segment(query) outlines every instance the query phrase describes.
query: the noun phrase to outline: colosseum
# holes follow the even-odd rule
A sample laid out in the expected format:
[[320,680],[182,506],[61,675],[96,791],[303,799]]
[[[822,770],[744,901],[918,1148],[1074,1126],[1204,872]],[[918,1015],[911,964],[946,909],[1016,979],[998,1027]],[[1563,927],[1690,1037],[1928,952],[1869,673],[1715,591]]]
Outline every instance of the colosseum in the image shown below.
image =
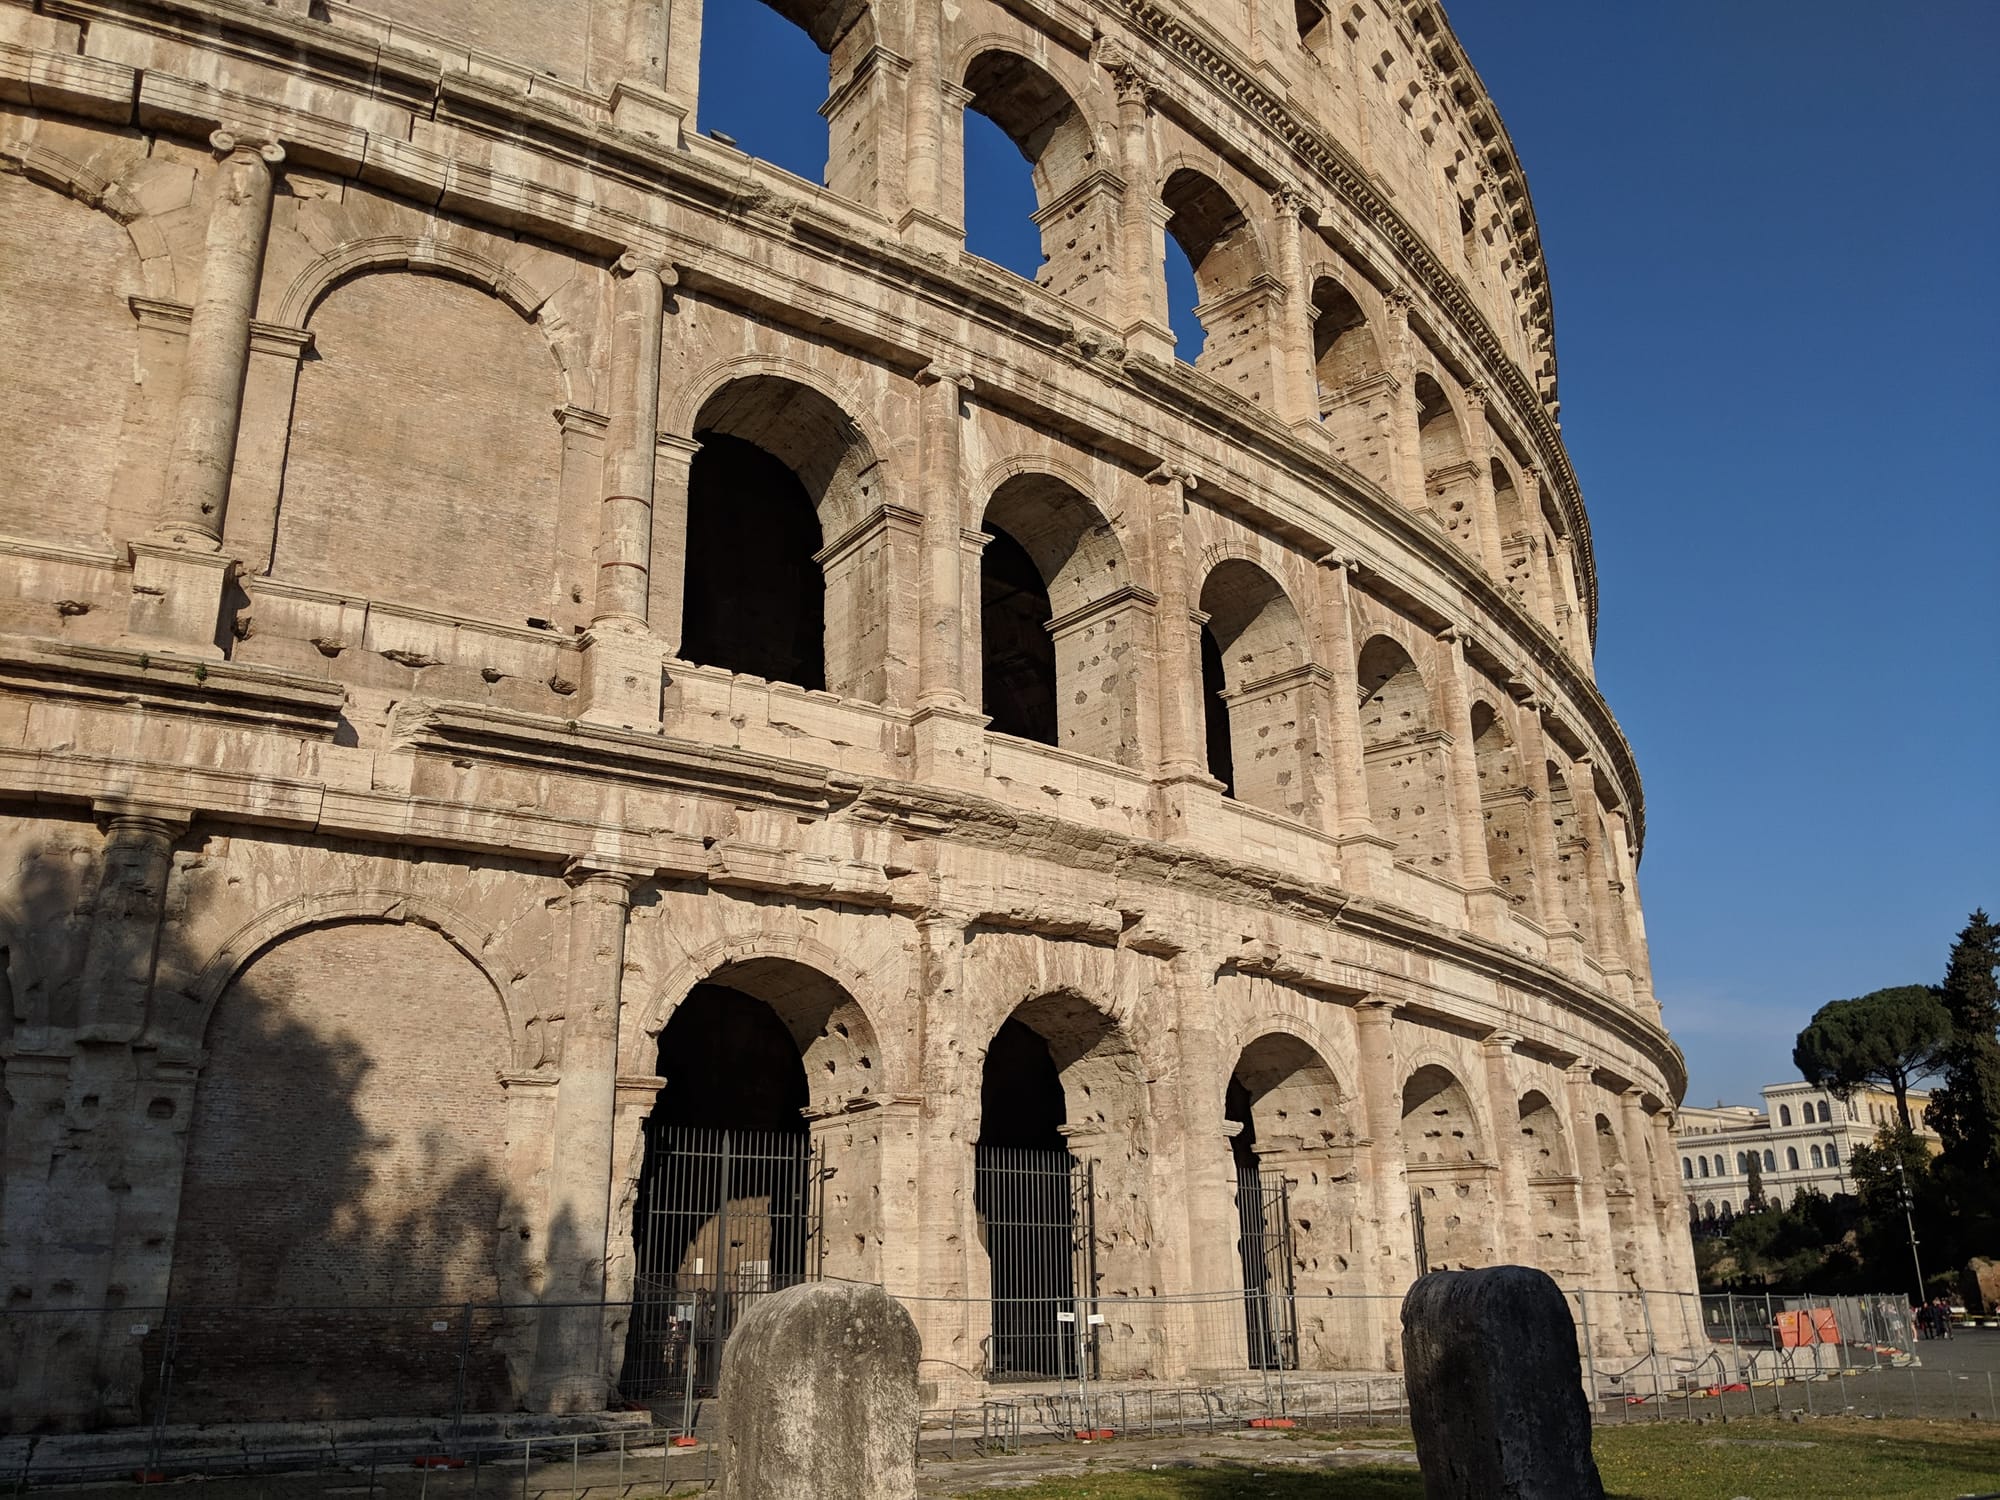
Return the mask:
[[[1164,1381],[1238,1369],[1395,1369],[1398,1297],[1421,1268],[1521,1261],[1609,1297],[1592,1337],[1633,1348],[1652,1293],[1695,1285],[1669,1134],[1686,1075],[1652,993],[1635,875],[1645,824],[1634,757],[1592,679],[1597,586],[1588,521],[1559,431],[1550,293],[1531,200],[1506,129],[1434,0],[770,0],[827,54],[824,185],[754,159],[701,126],[699,0],[0,0],[0,507],[4,632],[0,1403],[22,1427],[153,1421],[162,1328],[180,1330],[175,1417],[298,1412],[331,1370],[388,1411],[409,1409],[444,1361],[411,1330],[449,1327],[481,1410],[579,1412],[649,1396],[706,1361],[740,1298],[803,1277],[881,1282],[918,1318],[928,1395],[1069,1375]],[[1031,166],[1043,263],[1031,282],[965,249],[966,112],[999,127]],[[1164,266],[1171,243],[1195,273],[1201,353],[1177,358]]]

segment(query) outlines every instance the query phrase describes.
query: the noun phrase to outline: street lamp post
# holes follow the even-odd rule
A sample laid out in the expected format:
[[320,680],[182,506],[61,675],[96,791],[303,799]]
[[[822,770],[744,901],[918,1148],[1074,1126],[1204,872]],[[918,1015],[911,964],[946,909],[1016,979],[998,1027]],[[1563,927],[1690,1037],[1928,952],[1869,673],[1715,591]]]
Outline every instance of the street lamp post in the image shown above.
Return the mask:
[[1897,1164],[1900,1201],[1905,1213],[1906,1225],[1917,1281],[1917,1305],[1922,1306],[1926,1301],[1925,1282],[1918,1250],[1918,1239],[1914,1230],[1911,1196],[1904,1164],[1899,1157]]

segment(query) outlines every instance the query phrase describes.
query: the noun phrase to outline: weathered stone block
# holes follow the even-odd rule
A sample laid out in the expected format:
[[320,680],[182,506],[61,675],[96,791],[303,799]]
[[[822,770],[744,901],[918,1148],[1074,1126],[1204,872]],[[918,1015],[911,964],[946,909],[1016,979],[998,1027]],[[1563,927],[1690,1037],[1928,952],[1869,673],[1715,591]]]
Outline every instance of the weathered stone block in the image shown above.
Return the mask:
[[1427,1500],[1602,1500],[1604,1492],[1591,1452],[1591,1425],[1582,1387],[1575,1328],[1561,1290],[1546,1273],[1518,1265],[1433,1274],[1420,1278],[1403,1301],[1403,1345],[1411,1413]]
[[721,1386],[722,1500],[912,1500],[915,1494],[915,1449],[920,1408],[916,1381],[921,1341],[909,1314],[878,1287],[847,1283],[804,1284],[762,1298],[737,1326],[726,1347]]

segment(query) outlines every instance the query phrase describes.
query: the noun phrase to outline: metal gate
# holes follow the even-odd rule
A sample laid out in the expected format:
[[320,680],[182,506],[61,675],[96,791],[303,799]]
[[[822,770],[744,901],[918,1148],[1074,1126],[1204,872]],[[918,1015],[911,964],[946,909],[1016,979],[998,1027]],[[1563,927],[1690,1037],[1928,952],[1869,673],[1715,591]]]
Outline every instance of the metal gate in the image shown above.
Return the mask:
[[1239,1165],[1236,1200],[1239,1219],[1239,1254],[1242,1268],[1249,1368],[1256,1369],[1297,1369],[1297,1332],[1293,1274],[1294,1254],[1287,1181],[1282,1173],[1262,1171],[1251,1165]]
[[989,1258],[992,1326],[987,1361],[989,1380],[1073,1379],[1090,1358],[1087,1300],[1095,1289],[1093,1188],[1094,1164],[1061,1150],[976,1146],[975,1151],[975,1203],[983,1221]]
[[738,1318],[754,1296],[820,1277],[822,1160],[817,1145],[803,1132],[769,1133],[672,1126],[649,1130],[646,1163],[638,1189],[633,1236],[637,1260],[632,1315],[621,1389],[628,1398],[647,1401],[713,1393],[723,1347]]

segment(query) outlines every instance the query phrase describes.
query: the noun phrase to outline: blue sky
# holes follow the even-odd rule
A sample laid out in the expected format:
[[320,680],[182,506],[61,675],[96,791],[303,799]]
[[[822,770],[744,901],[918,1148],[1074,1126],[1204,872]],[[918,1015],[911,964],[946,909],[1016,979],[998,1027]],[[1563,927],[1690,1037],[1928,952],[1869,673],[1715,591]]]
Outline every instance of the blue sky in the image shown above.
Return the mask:
[[[1989,67],[2000,50],[2000,6],[1989,1],[1893,6],[1822,0],[1607,4],[1602,0],[1457,0],[1447,12],[1504,117],[1529,178],[1553,282],[1564,433],[1592,516],[1601,591],[1598,678],[1634,745],[1646,783],[1649,832],[1641,876],[1658,991],[1691,1066],[1690,1102],[1750,1101],[1758,1085],[1789,1076],[1791,1038],[1823,1001],[1941,976],[1949,944],[1972,906],[2000,907],[2000,671],[2000,426],[1999,139]],[[701,122],[816,182],[824,165],[825,58],[756,0],[710,0]],[[969,244],[1028,275],[1037,260],[1025,166],[996,130],[968,116]],[[1183,268],[1169,264],[1176,306],[1192,302]]]

